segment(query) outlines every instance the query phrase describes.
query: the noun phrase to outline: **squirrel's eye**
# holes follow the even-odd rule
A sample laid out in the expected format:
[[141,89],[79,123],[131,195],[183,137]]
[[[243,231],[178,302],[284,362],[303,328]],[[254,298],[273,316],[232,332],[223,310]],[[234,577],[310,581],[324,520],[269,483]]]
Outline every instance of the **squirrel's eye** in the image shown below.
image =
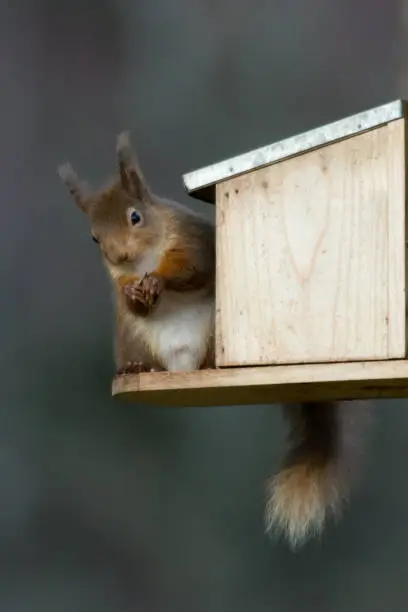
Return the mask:
[[95,243],[99,244],[99,240],[93,235],[92,234],[92,239]]
[[135,226],[141,223],[142,219],[141,214],[140,216],[139,212],[134,209],[130,212],[130,221],[133,226]]

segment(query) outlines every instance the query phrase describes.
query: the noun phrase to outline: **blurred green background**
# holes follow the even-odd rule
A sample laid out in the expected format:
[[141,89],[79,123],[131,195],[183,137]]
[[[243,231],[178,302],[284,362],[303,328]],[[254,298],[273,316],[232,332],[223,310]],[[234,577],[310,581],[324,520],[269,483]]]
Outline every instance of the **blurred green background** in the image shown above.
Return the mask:
[[86,222],[58,180],[55,166],[68,158],[82,176],[98,184],[114,172],[114,145],[117,132],[129,128],[147,177],[159,193],[190,203],[182,188],[181,173],[395,99],[405,93],[405,58],[404,5],[396,0],[349,1],[151,0],[144,2],[125,0],[4,0],[0,3],[1,205],[2,344],[0,434],[0,612],[285,612],[405,610],[408,596],[408,407],[405,400],[376,402],[359,483],[343,521],[296,554],[263,536],[263,488],[266,477],[277,468],[282,455],[285,431],[278,406],[184,409],[150,408],[116,402],[110,398],[112,364],[112,304],[109,285]]

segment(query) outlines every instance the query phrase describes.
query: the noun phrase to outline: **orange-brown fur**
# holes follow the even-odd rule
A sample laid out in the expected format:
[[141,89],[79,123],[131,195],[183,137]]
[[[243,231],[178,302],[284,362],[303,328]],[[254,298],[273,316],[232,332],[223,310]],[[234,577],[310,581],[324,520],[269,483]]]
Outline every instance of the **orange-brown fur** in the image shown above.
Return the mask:
[[117,276],[116,283],[118,287],[120,291],[121,290],[127,285],[131,283],[136,282],[140,280],[140,277],[136,275],[122,275],[118,277]]

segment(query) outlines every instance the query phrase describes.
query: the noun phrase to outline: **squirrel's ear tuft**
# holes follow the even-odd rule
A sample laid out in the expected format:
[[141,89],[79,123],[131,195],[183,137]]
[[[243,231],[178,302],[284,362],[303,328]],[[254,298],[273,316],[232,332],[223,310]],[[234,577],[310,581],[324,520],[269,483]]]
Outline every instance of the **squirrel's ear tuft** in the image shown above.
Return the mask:
[[58,173],[61,179],[68,189],[71,195],[80,209],[87,214],[88,202],[88,193],[89,189],[86,184],[80,182],[77,175],[73,169],[70,163],[66,162],[58,167]]
[[148,186],[139,166],[130,144],[130,137],[129,132],[123,132],[118,135],[116,149],[119,168],[120,179],[122,188],[126,191],[133,197],[142,200],[148,199],[149,191]]

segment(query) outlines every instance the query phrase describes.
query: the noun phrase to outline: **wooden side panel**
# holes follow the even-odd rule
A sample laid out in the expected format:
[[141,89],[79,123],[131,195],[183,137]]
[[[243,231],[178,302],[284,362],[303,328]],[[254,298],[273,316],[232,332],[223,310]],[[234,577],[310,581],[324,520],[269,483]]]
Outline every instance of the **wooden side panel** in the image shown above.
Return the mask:
[[379,128],[218,184],[216,212],[217,230],[217,314],[216,321],[217,367],[404,358],[406,351],[405,291],[405,128],[403,119]]
[[407,296],[406,292],[407,286],[407,214],[406,179],[406,122],[404,118],[389,124],[387,128],[389,135],[388,178],[388,300],[389,307],[388,326],[388,356],[398,357],[404,342],[404,357],[407,353],[407,332],[406,328],[407,312]]

